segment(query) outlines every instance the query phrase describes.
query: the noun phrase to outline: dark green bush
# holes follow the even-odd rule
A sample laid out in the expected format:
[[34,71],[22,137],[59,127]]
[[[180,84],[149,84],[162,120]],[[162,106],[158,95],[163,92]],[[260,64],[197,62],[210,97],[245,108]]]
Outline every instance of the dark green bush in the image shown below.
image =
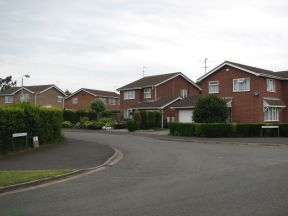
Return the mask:
[[169,123],[169,125],[170,135],[181,136],[195,136],[195,124],[187,123]]
[[100,125],[107,127],[113,127],[115,123],[115,122],[112,118],[108,118],[107,117],[99,119],[99,121],[98,121]]
[[84,126],[86,129],[99,129],[97,130],[102,129],[102,124],[94,120],[90,121],[87,121]]
[[127,123],[125,122],[119,122],[121,123],[117,123],[114,125],[114,129],[126,129],[127,127]]
[[138,124],[135,120],[131,119],[127,121],[127,125],[128,131],[132,132],[137,130],[139,125]]
[[196,123],[195,126],[195,136],[202,137],[229,137],[233,136],[233,129],[231,124],[219,123]]
[[261,136],[261,128],[262,124],[245,124],[239,123],[237,124],[233,124],[233,127],[235,132],[235,136],[242,137],[257,137]]
[[[28,133],[28,138],[29,144],[32,144],[32,136],[38,136],[40,144],[44,143],[53,142],[58,140],[62,138],[61,129],[63,117],[63,113],[61,110],[48,108],[38,107],[25,103],[22,104],[5,106],[0,108],[0,142],[2,145],[2,152],[6,152],[11,150],[12,136],[13,133],[26,132]],[[14,141],[17,143],[20,138]]]
[[280,136],[283,137],[288,137],[288,124],[280,124]]
[[63,122],[62,123],[62,128],[72,128],[73,126],[73,124],[69,121],[65,121]]
[[161,128],[162,116],[161,112],[157,111],[137,111],[133,113],[133,118],[138,124],[140,129],[150,129]]

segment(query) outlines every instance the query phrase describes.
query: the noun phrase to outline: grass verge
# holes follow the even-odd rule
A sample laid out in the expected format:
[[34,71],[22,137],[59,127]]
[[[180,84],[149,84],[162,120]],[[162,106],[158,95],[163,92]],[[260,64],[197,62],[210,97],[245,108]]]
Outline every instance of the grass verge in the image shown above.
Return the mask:
[[69,173],[75,170],[71,169],[64,169],[62,170],[35,170],[7,171],[0,171],[0,187],[12,185],[27,182],[37,180],[45,178],[52,177]]

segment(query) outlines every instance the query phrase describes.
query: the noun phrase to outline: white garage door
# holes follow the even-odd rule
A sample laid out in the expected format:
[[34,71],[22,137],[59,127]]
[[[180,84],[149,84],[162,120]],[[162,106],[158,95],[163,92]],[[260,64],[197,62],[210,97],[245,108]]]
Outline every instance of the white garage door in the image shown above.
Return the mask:
[[192,111],[193,112],[192,110],[179,110],[179,122],[183,122],[185,123],[192,122],[193,115]]

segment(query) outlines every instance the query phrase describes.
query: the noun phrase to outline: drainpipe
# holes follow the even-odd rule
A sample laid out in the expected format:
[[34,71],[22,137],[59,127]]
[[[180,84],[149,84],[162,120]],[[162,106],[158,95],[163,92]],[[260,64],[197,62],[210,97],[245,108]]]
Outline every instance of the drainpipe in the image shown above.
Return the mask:
[[34,99],[35,97],[34,104],[36,107],[37,103],[37,93],[35,93]]
[[164,128],[164,120],[163,109],[161,110],[162,114],[162,128]]

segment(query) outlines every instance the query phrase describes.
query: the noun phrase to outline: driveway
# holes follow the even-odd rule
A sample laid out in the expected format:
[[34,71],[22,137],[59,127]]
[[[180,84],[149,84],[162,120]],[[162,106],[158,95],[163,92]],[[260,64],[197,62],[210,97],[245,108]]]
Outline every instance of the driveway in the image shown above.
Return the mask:
[[141,215],[173,216],[177,215],[198,216],[251,216],[288,216],[288,210],[288,146],[280,146],[240,145],[202,143],[161,140],[154,138],[116,134],[65,132],[65,136],[72,139],[90,142],[95,142],[113,146],[121,150],[124,154],[124,158],[116,165],[99,172],[69,181],[29,191],[7,195],[1,197],[0,208],[2,212],[12,210],[21,211],[29,215],[57,215],[66,216],[93,215],[118,216]]

